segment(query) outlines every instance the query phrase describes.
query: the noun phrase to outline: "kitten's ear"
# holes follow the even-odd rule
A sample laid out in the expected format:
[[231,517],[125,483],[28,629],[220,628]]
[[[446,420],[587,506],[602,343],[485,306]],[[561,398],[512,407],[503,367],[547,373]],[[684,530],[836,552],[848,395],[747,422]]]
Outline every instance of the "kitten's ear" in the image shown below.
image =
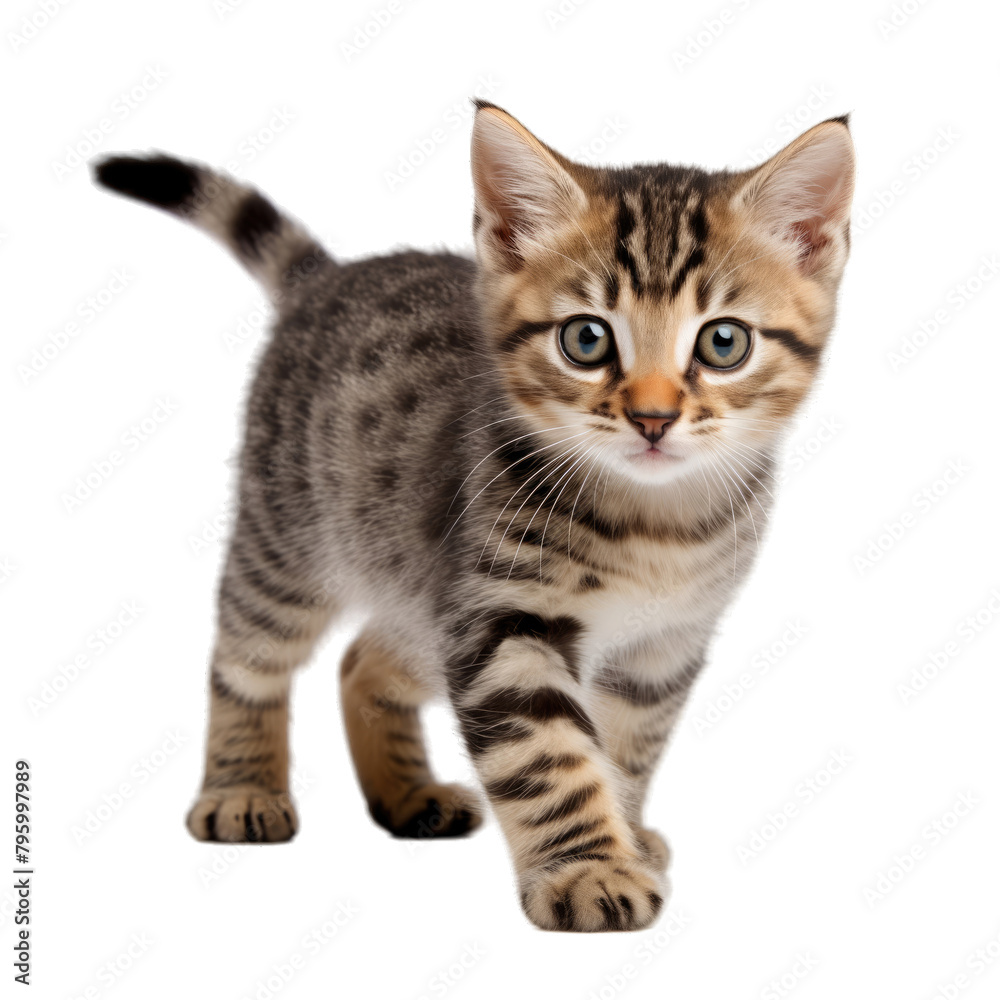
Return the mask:
[[586,195],[562,165],[558,156],[511,116],[495,105],[478,100],[472,135],[472,166],[476,211],[475,226],[476,246],[482,263],[506,270],[516,270],[527,256],[544,253],[552,238],[568,221],[586,207]]
[[855,167],[854,149],[846,117],[827,120],[813,127],[755,170],[738,196],[753,214],[754,220],[787,245],[802,273],[819,277],[821,271],[836,277],[846,261],[851,205],[854,187]]

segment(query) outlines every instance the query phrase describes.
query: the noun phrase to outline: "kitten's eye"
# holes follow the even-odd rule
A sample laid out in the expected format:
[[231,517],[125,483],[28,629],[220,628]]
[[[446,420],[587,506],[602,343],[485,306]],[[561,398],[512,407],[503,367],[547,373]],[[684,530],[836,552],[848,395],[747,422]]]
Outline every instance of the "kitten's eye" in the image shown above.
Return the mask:
[[707,366],[718,369],[726,369],[735,367],[748,355],[750,347],[750,333],[747,327],[734,320],[710,321],[702,327],[697,336],[694,353],[698,361]]
[[582,366],[594,366],[606,363],[611,360],[614,354],[614,341],[610,326],[602,320],[594,317],[576,317],[564,323],[560,330],[559,337],[563,353],[574,364]]

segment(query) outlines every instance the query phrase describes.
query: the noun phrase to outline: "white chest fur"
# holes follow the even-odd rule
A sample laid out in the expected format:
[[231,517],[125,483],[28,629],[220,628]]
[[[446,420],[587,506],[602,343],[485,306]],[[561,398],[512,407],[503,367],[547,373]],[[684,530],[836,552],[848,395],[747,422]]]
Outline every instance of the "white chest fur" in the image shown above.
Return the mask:
[[602,587],[575,597],[576,607],[566,611],[586,624],[587,634],[581,659],[587,674],[611,663],[662,678],[685,667],[702,653],[717,619],[726,606],[741,573],[734,566],[730,548],[721,545],[635,544],[621,554],[622,572],[603,576]]

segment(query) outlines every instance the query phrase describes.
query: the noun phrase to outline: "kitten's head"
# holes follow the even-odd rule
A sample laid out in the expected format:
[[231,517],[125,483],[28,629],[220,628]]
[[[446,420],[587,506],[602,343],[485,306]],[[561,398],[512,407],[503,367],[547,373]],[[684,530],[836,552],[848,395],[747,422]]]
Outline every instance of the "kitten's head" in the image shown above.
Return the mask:
[[550,149],[500,108],[480,102],[474,124],[472,161],[476,198],[475,234],[484,305],[500,368],[513,401],[548,446],[638,482],[661,483],[702,470],[739,469],[769,449],[808,390],[833,321],[836,293],[846,258],[854,169],[853,147],[845,118],[819,123],[760,167],[738,173],[661,165],[598,169],[576,164]]

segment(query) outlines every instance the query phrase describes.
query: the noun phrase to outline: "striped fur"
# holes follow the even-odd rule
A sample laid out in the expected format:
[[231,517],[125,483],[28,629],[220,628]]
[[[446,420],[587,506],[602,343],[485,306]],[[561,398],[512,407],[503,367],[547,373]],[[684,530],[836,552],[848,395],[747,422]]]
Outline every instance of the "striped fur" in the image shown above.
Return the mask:
[[[669,851],[662,837],[642,824],[647,783],[699,671],[716,622],[751,565],[768,508],[776,445],[814,378],[831,325],[845,257],[854,157],[845,120],[823,122],[755,171],[713,173],[666,165],[603,169],[573,165],[492,104],[479,104],[473,132],[476,259],[410,251],[351,263],[330,260],[307,233],[247,187],[167,156],[114,158],[97,167],[101,184],[191,220],[228,246],[270,292],[278,315],[248,402],[237,520],[219,594],[205,782],[187,822],[196,838],[227,840],[288,840],[298,824],[288,793],[287,713],[291,675],[336,615],[361,612],[368,622],[342,664],[342,706],[355,767],[373,819],[399,837],[455,836],[478,825],[481,809],[471,792],[436,781],[427,764],[418,711],[436,693],[449,698],[489,802],[507,838],[525,911],[539,927],[590,931],[646,927],[664,904]],[[614,351],[596,367],[575,366],[558,342],[561,325],[573,316],[595,316],[613,331]],[[745,325],[751,350],[740,364],[722,371],[697,359],[696,340],[705,322],[725,318]]]

